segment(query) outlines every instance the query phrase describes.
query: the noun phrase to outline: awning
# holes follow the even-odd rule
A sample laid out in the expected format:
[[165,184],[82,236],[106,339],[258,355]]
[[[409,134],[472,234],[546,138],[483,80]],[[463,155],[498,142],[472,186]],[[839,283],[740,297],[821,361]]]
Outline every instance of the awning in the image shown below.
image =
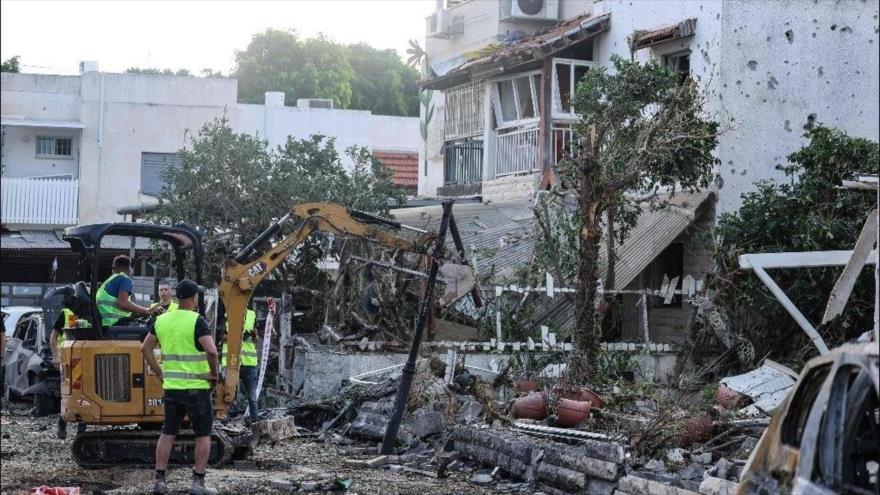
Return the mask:
[[[15,251],[28,250],[69,250],[73,253],[70,244],[61,239],[61,233],[53,230],[20,230],[22,231],[4,232],[0,236],[0,245],[4,251],[9,250]],[[130,237],[106,236],[102,241],[102,249],[117,250],[130,250]],[[150,240],[145,238],[135,238],[135,250],[150,250]]]
[[0,125],[11,127],[34,127],[53,128],[76,129],[83,129],[86,127],[82,122],[76,121],[49,120],[37,119],[28,119],[8,117],[3,117],[0,121]]
[[609,28],[610,24],[610,13],[595,17],[581,16],[561,23],[549,29],[521,39],[508,45],[490,45],[480,50],[468,53],[450,60],[435,64],[440,71],[436,77],[421,81],[420,85],[426,89],[445,89],[474,80],[478,80],[522,66],[539,61],[557,52],[591,38]]
[[633,51],[648,47],[658,43],[686,37],[694,35],[695,30],[696,18],[690,18],[682,21],[677,24],[662,27],[657,29],[636,31],[631,35],[629,41],[630,47]]

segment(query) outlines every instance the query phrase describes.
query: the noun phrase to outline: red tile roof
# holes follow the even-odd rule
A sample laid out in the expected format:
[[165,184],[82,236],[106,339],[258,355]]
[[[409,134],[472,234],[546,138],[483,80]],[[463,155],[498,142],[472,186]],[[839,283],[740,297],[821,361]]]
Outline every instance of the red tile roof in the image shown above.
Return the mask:
[[406,189],[417,189],[418,185],[419,157],[417,152],[397,152],[391,151],[373,150],[373,156],[379,160],[386,166],[392,169],[394,173],[392,181],[397,185]]

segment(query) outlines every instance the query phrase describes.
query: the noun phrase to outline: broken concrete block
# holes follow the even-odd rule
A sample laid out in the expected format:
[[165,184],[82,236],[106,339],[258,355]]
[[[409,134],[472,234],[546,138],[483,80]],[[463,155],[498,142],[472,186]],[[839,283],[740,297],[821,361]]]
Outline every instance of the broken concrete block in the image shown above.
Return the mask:
[[699,486],[699,493],[703,495],[734,495],[736,492],[738,483],[719,478],[713,477],[708,477],[702,481]]
[[536,475],[538,479],[545,482],[550,485],[572,491],[582,491],[586,486],[586,477],[583,473],[544,462],[539,465],[536,471]]
[[294,416],[283,418],[259,421],[251,425],[252,431],[255,435],[257,434],[262,438],[267,438],[273,441],[278,441],[293,437],[298,435],[297,429],[294,423]]
[[620,465],[615,462],[611,462],[584,456],[584,452],[577,447],[557,446],[547,446],[544,450],[544,462],[558,466],[564,466],[569,469],[574,470],[589,476],[613,481],[619,477]]
[[655,481],[633,476],[624,476],[618,483],[618,489],[627,493],[635,495],[700,495],[696,492],[668,485]]
[[485,473],[479,473],[471,476],[471,482],[478,485],[487,485],[491,484],[494,480],[491,474]]
[[705,468],[701,465],[694,463],[688,465],[683,469],[679,473],[679,477],[684,480],[695,480],[699,481],[703,479],[705,471]]
[[591,495],[612,495],[616,488],[617,484],[613,482],[608,481],[595,478],[592,478],[587,481],[586,492]]
[[712,462],[712,452],[706,452],[696,455],[692,454],[691,459],[696,462],[706,465]]
[[444,431],[443,418],[441,413],[431,410],[421,409],[413,413],[408,422],[409,429],[419,438],[424,438]]
[[685,453],[684,449],[675,447],[677,448],[671,448],[666,450],[666,458],[668,462],[673,463],[680,463],[684,461],[684,453]]

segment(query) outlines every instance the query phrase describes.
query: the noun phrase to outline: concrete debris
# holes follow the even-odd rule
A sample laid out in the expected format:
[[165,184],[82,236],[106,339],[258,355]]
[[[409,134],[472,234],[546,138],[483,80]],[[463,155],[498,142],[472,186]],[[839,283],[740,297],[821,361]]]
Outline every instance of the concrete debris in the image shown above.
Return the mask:
[[767,359],[762,366],[750,372],[721,379],[720,383],[736,392],[743,394],[751,398],[754,402],[739,412],[748,416],[770,415],[783,400],[798,378],[798,374],[789,368],[771,360]]
[[737,483],[723,479],[709,476],[700,483],[699,489],[699,493],[703,495],[735,495],[737,488]]
[[252,424],[252,430],[256,437],[257,433],[261,439],[267,439],[271,441],[278,441],[287,439],[298,435],[298,430],[295,424],[295,418],[291,416],[284,418],[259,421]]

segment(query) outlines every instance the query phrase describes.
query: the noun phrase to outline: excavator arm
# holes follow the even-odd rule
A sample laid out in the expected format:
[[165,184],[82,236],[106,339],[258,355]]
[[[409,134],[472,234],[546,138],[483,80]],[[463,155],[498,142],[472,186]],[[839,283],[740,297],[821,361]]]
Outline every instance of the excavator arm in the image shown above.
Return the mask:
[[[434,236],[426,232],[403,225],[397,222],[330,203],[306,203],[294,206],[286,216],[274,223],[230,261],[226,265],[219,290],[219,296],[225,308],[228,327],[225,378],[218,386],[218,392],[215,397],[215,410],[221,418],[234,401],[239,378],[239,366],[246,307],[254,289],[315,231],[319,231],[335,235],[360,238],[391,248],[418,254],[431,254]],[[300,220],[299,227],[261,254],[257,255],[260,246],[273,237],[292,216]],[[416,230],[419,234],[413,242],[388,231],[405,229]]]

